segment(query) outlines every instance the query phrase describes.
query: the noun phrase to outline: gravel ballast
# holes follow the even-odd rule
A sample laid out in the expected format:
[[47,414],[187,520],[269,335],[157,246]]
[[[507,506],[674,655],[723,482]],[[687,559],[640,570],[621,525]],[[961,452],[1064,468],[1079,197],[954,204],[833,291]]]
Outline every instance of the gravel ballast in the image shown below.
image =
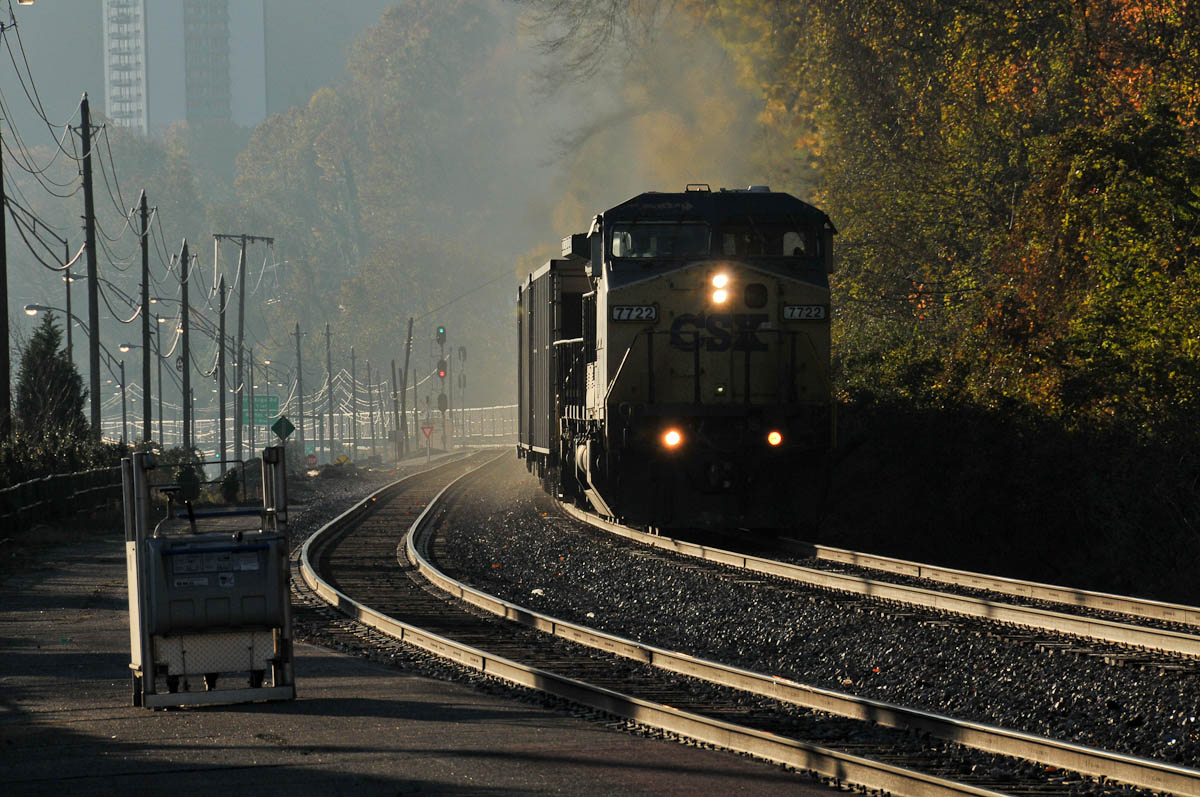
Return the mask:
[[711,566],[642,547],[587,528],[562,516],[517,460],[505,458],[488,468],[489,489],[462,494],[456,523],[443,526],[452,560],[439,562],[452,575],[490,593],[533,610],[654,645],[810,684],[966,719],[1189,766],[1200,760],[1200,679],[1193,675],[1110,665],[1092,657],[1051,651],[1010,640],[1014,633],[968,621],[948,623],[920,613],[846,600],[793,584],[731,570],[714,571]]

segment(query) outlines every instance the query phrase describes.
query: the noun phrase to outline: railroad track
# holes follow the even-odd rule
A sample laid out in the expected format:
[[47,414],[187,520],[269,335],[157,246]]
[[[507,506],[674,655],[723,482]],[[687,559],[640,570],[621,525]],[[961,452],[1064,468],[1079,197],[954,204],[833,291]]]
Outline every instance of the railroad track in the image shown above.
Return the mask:
[[[1200,609],[1088,592],[946,569],[792,541],[787,547],[793,551],[815,554],[815,558],[970,588],[1092,609],[1097,613],[1066,613],[1023,603],[1008,603],[973,595],[870,577],[864,574],[816,568],[640,531],[600,517],[572,505],[560,504],[561,509],[576,520],[645,545],[747,571],[885,602],[976,618],[1020,628],[1105,643],[1121,649],[1100,652],[1124,663],[1138,657],[1123,657],[1122,650],[1135,648],[1164,655],[1154,658],[1166,666],[1194,670],[1200,661],[1200,636],[1194,632],[1200,625]],[[1156,624],[1138,624],[1097,615],[1101,611],[1109,615],[1116,613],[1154,620]]]
[[[996,749],[997,730],[742,671],[564,623],[481,593],[440,574],[421,551],[426,542],[411,536],[397,557],[402,532],[410,526],[422,534],[454,519],[447,502],[467,489],[468,478],[457,479],[454,487],[438,489],[477,463],[477,458],[467,463],[453,463],[390,486],[351,509],[307,541],[297,563],[305,583],[297,600],[311,603],[316,595],[353,619],[335,618],[335,632],[365,638],[382,633],[390,646],[398,639],[481,673],[533,688],[673,734],[751,754],[863,787],[910,794],[1053,793],[1105,792],[1061,770],[1068,766],[1160,791],[1200,795],[1200,772],[1002,731],[1004,745],[1029,761],[995,758],[901,729],[966,741],[978,749]],[[452,602],[433,594],[418,570],[460,599]],[[482,608],[524,624],[528,629],[483,614]],[[828,746],[801,741],[806,734],[811,739],[837,739]],[[813,710],[870,720],[853,722]]]
[[1127,617],[1138,618],[1177,630],[1200,629],[1200,607],[1130,597],[977,573],[859,552],[797,540],[782,540],[786,550],[808,558],[864,570],[891,574],[915,580],[956,586],[975,593],[1015,598],[1047,605],[1055,605],[1081,612],[1094,612],[1110,618]]

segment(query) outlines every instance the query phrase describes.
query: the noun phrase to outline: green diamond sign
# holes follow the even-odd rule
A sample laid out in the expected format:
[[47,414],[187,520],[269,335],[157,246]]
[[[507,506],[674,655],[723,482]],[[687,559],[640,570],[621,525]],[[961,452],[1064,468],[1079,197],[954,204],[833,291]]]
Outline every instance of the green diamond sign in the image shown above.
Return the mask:
[[257,395],[253,397],[252,411],[253,419],[252,424],[260,426],[266,426],[271,424],[275,418],[279,416],[280,406],[279,396],[274,395]]
[[286,440],[295,429],[294,425],[285,417],[281,416],[270,428],[281,440]]

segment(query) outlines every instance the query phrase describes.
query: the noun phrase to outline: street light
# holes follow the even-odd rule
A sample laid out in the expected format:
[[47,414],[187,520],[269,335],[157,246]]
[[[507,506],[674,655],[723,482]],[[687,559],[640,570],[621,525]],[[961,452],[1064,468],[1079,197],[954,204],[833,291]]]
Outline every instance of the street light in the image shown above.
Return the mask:
[[[156,315],[155,335],[153,347],[157,364],[158,396],[158,418],[159,444],[165,449],[163,398],[164,389],[162,379],[161,325],[170,320]],[[123,343],[118,347],[121,352],[128,352],[135,348],[142,348],[141,344]]]
[[[119,382],[121,390],[122,404],[122,423],[121,444],[125,444],[128,438],[127,433],[127,399],[124,366],[124,360],[119,361],[106,350],[102,348],[97,350],[106,358],[105,364],[112,376],[117,379],[117,375],[113,370],[114,363],[119,371]],[[80,324],[81,328],[90,336],[90,332],[87,326],[77,317],[61,308],[38,304],[25,304],[24,311],[27,316],[36,317],[40,311],[63,313],[68,319],[68,324],[72,320]],[[128,351],[123,345],[121,351]]]

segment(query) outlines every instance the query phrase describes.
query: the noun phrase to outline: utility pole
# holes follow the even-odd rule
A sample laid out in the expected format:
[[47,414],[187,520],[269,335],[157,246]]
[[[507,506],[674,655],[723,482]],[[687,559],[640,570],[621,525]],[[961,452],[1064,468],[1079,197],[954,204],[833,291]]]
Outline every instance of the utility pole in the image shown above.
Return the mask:
[[395,418],[395,455],[397,463],[401,459],[406,441],[402,441],[400,433],[400,424],[401,412],[398,401],[397,390],[403,392],[406,387],[397,382],[396,364],[394,358],[391,362],[392,378],[392,389],[393,411]]
[[[73,345],[72,330],[74,323],[72,319],[71,298],[71,288],[72,276],[68,265],[64,278],[66,286],[65,292],[66,296],[66,305],[67,317],[66,321],[67,339],[67,348],[68,360],[73,363]],[[63,263],[70,263],[69,246],[65,246],[66,251],[66,258]]]
[[[253,350],[251,346],[248,359],[246,350],[241,350],[239,354],[239,363],[245,360],[248,366],[248,382],[247,386],[249,394],[249,421],[247,425],[249,430],[248,441],[248,454],[253,457],[255,443],[256,419],[254,411],[255,397]],[[235,454],[235,459],[240,455]]]
[[245,386],[245,372],[240,355],[243,351],[244,343],[245,294],[247,278],[245,265],[246,255],[246,246],[248,242],[263,242],[273,246],[274,239],[270,237],[242,234],[214,234],[214,241],[234,240],[240,243],[237,277],[239,294],[236,350],[239,354],[236,366],[235,431],[235,459],[240,461],[242,457],[242,431],[244,415],[243,399]]
[[184,238],[179,261],[181,289],[181,346],[183,422],[184,447],[190,450],[194,448],[194,427],[193,423],[194,413],[190,375],[191,365],[190,354],[189,307],[188,291],[190,262],[187,242]]
[[164,433],[163,399],[164,387],[162,377],[161,325],[161,321],[157,315],[155,317],[155,348],[157,367],[158,395],[158,417],[159,439],[160,446],[165,450],[166,447]]
[[372,390],[371,373],[371,368],[369,360],[366,363],[367,376],[366,379],[366,389],[368,401],[368,422],[370,431],[371,445],[371,458],[376,457],[376,434],[374,416],[374,391]]
[[100,343],[98,297],[98,273],[95,234],[95,223],[92,176],[92,146],[89,102],[85,91],[81,100],[82,172],[82,187],[84,194],[84,224],[88,289],[89,357],[89,378],[91,434],[96,441],[101,438]]
[[[3,185],[2,157],[0,160],[0,335],[2,339],[0,343],[0,440],[8,440],[12,429],[11,402],[10,388],[11,382],[10,372],[11,368],[9,347],[10,343],[8,308],[7,258],[6,241],[6,216],[7,206]],[[68,335],[70,327],[70,318],[68,305]]]
[[329,430],[328,434],[329,444],[329,458],[331,462],[334,458],[334,410],[333,391],[334,387],[331,366],[331,339],[330,326],[327,322],[325,329],[326,347],[327,351],[328,405],[328,416]]
[[418,380],[415,367],[414,369],[406,369],[406,372],[410,372],[412,376],[413,402],[413,432],[415,447],[420,448],[420,441],[417,436],[420,425],[419,415],[420,411],[418,397]]
[[[244,313],[246,277],[245,270],[245,242],[244,237],[240,249],[236,279],[239,292],[238,321],[238,334],[235,351],[237,357],[235,381],[236,387],[234,433],[235,459],[240,462],[242,458],[242,435],[244,374],[242,357],[244,342]],[[224,396],[222,396],[222,408],[224,405]]]
[[352,345],[351,350],[351,396],[350,400],[351,418],[352,460],[357,460],[358,454],[357,394],[356,373],[356,360],[355,349]]
[[119,361],[120,385],[122,405],[122,421],[120,442],[122,446],[127,445],[128,441],[127,407],[126,400],[126,390],[125,367],[124,360]]
[[[377,381],[375,387],[379,412],[379,421],[380,429],[383,433],[386,439],[388,428],[388,417],[386,411],[386,406],[382,389],[382,375],[377,371]],[[398,430],[396,435],[398,438]]]
[[298,411],[298,440],[300,444],[302,454],[304,453],[305,437],[305,427],[303,397],[303,388],[301,364],[301,334],[299,325],[297,321],[294,333],[296,340],[296,363],[297,385]]
[[224,275],[219,278],[218,287],[219,315],[218,334],[217,377],[219,401],[219,434],[218,432],[220,469],[222,476],[226,470],[226,394],[225,367],[225,326],[227,296]]
[[464,438],[468,434],[469,422],[465,413],[467,408],[466,393],[466,372],[465,368],[466,352],[465,346],[459,345],[458,352],[460,365],[458,379],[459,389],[459,402],[460,432]]
[[315,401],[313,410],[318,433],[318,459],[322,453],[328,451],[326,462],[332,462],[332,428],[330,431],[329,446],[326,450],[325,430],[325,421],[318,401]]
[[[403,375],[406,383],[399,385],[401,396],[401,407],[397,419],[396,435],[398,439],[403,439],[401,450],[406,454],[408,446],[407,409],[406,403],[408,374],[410,373],[410,357],[412,349],[412,340],[414,319],[410,316],[407,332]],[[416,404],[416,396],[414,390],[414,408]],[[396,386],[395,377],[393,373],[393,384]]]
[[438,373],[440,381],[439,386],[440,390],[438,398],[439,409],[441,413],[442,441],[444,451],[448,451],[447,430],[447,418],[448,400],[446,396],[446,378],[448,374],[448,365],[445,358],[445,349],[446,331],[444,326],[437,326],[437,340],[439,344],[439,354]]
[[152,438],[152,420],[150,387],[151,383],[150,359],[152,355],[150,344],[149,283],[149,257],[148,253],[149,237],[148,212],[146,195],[143,189],[139,198],[141,226],[141,238],[140,242],[142,263],[141,280],[141,302],[143,358],[142,371],[143,397],[143,440],[149,442]]

